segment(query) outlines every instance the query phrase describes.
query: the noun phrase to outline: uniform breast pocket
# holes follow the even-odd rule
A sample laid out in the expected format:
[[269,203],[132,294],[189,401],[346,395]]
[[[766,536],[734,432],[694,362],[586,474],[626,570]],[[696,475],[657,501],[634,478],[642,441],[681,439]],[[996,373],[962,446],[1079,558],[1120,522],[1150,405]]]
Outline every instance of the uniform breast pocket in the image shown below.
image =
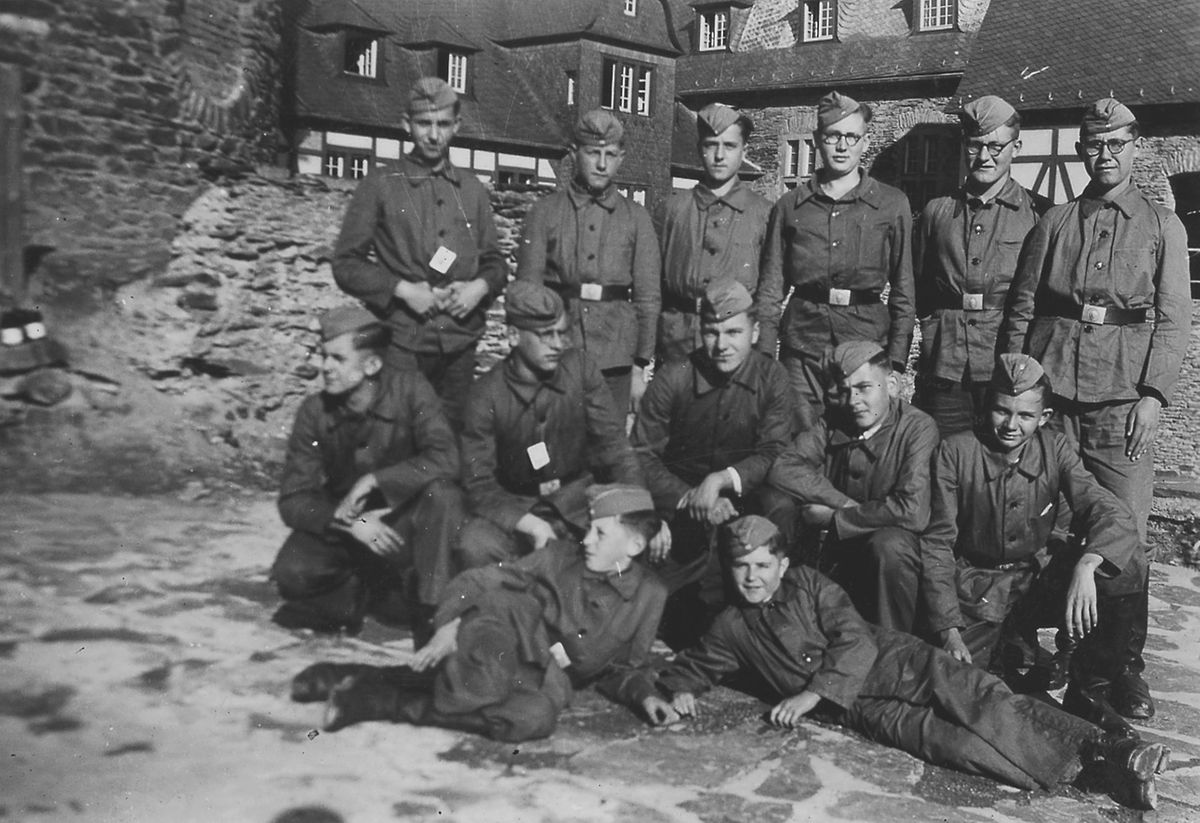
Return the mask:
[[859,273],[879,276],[885,278],[888,272],[892,239],[892,228],[890,223],[865,223],[857,226],[855,237],[858,252],[857,257]]
[[1118,247],[1113,250],[1113,269],[1115,277],[1115,294],[1124,307],[1138,307],[1153,304],[1154,285],[1153,279],[1156,268],[1155,251],[1153,247]]

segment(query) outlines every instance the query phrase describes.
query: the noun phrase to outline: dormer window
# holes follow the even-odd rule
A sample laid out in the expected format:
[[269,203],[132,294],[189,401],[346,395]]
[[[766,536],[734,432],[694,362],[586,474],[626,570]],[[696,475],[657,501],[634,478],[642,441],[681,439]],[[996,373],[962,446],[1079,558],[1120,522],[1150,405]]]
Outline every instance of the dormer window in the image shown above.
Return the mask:
[[916,0],[918,7],[918,31],[924,32],[952,30],[956,24],[957,0]]
[[804,0],[804,15],[803,42],[814,42],[834,39],[835,35],[836,5],[834,0]]
[[628,16],[636,16],[637,10],[637,0],[624,0],[624,14]]
[[349,37],[346,42],[344,69],[346,73],[367,78],[377,78],[378,50],[379,40],[374,38],[361,38]]
[[601,97],[600,107],[607,109],[647,116],[651,114],[651,95],[652,69],[648,66],[605,58],[603,62]]
[[730,13],[728,8],[717,8],[715,9],[702,10],[698,12],[700,39],[699,51],[711,51],[728,49],[729,43],[729,27]]
[[465,94],[467,90],[468,80],[468,55],[464,52],[445,50],[439,55],[439,75],[456,93]]

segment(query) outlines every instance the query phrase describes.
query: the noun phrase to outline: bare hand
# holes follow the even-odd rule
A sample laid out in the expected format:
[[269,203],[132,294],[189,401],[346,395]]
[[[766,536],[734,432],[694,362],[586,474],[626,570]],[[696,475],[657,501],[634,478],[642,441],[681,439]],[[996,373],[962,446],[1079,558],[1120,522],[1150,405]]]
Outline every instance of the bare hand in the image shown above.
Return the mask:
[[738,517],[738,512],[732,501],[726,498],[722,497],[717,502],[709,514],[708,522],[713,525],[720,525]]
[[407,305],[410,310],[419,317],[428,317],[438,308],[436,294],[427,282],[412,282],[404,280],[399,280],[394,288],[393,293],[395,297]]
[[531,538],[535,550],[543,548],[550,541],[556,539],[557,535],[549,522],[531,513],[526,513],[518,521],[515,527],[516,531],[525,534]]
[[1136,462],[1147,449],[1153,445],[1157,432],[1162,404],[1156,397],[1146,396],[1137,401],[1127,416],[1125,433],[1127,442],[1125,455]]
[[340,502],[334,513],[334,519],[348,524],[355,518],[360,516],[365,506],[367,497],[379,486],[378,481],[372,473],[368,473],[357,480],[350,490]]
[[950,628],[944,632],[943,647],[950,655],[956,659],[969,664],[972,662],[972,657],[965,643],[962,639],[959,628]]
[[639,410],[641,400],[647,388],[647,383],[645,375],[645,369],[640,366],[634,365],[632,369],[630,391],[630,402],[629,413],[636,415]]
[[398,533],[383,521],[383,517],[390,513],[390,509],[379,509],[364,512],[349,522],[347,530],[357,541],[374,553],[382,557],[394,556],[403,550],[406,542]]
[[642,707],[647,717],[652,725],[659,725],[679,721],[679,715],[671,704],[655,695],[643,699]]
[[694,694],[689,692],[681,692],[674,695],[672,702],[672,708],[681,716],[695,717],[698,713],[696,699]]
[[1095,580],[1095,570],[1103,560],[1099,555],[1085,554],[1076,565],[1067,591],[1065,615],[1066,628],[1072,638],[1081,639],[1095,627],[1098,616],[1098,601]]
[[833,508],[823,504],[812,503],[803,505],[800,508],[801,517],[804,523],[811,526],[826,527],[830,525],[836,510]]
[[455,281],[448,286],[449,294],[442,308],[453,317],[461,320],[471,313],[489,293],[487,282],[479,278],[469,281]]
[[801,718],[817,706],[820,700],[820,696],[812,692],[806,691],[797,695],[787,698],[772,708],[769,714],[769,720],[772,724],[788,728],[794,728],[799,722]]
[[668,523],[663,521],[658,533],[649,543],[647,549],[647,558],[651,564],[657,565],[666,559],[671,549],[672,543],[672,536]]
[[420,672],[435,666],[448,656],[457,650],[457,633],[461,620],[457,618],[439,628],[434,634],[426,645],[416,652],[410,665],[413,670]]
[[685,510],[690,517],[699,522],[709,522],[714,508],[721,497],[721,493],[729,482],[729,473],[722,471],[710,473],[699,485],[692,488],[683,494],[677,504],[677,509]]

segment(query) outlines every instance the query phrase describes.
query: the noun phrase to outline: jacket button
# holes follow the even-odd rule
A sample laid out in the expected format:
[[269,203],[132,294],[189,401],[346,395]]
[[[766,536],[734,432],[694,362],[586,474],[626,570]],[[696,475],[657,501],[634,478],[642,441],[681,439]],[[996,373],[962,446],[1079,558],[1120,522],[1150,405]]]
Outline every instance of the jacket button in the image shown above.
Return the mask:
[[1091,334],[1093,330],[1091,325],[1086,325],[1083,330],[1085,334]]

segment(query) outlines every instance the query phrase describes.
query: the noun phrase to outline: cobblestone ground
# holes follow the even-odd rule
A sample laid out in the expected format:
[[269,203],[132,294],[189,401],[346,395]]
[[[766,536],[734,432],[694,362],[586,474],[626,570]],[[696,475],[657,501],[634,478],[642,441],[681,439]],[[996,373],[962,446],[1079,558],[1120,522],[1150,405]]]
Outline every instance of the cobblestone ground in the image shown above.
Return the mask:
[[[412,648],[407,635],[370,624],[358,639],[321,639],[281,630],[267,620],[275,601],[265,571],[284,534],[270,499],[258,494],[225,501],[71,495],[6,496],[0,510],[0,819],[26,820],[319,822],[405,820],[438,821],[871,821],[1123,821],[1140,819],[1105,796],[1066,788],[1054,794],[1021,792],[930,766],[832,727],[810,724],[790,733],[763,724],[763,703],[725,689],[712,693],[699,720],[656,731],[592,693],[581,694],[552,739],[512,747],[442,730],[369,723],[334,734],[316,734],[321,708],[288,701],[290,676],[312,660],[405,661]],[[1200,821],[1200,574],[1178,567],[1154,566],[1148,676],[1159,699],[1159,716],[1141,728],[1145,736],[1168,740],[1175,753],[1170,770],[1159,780],[1160,809],[1145,820]]]

